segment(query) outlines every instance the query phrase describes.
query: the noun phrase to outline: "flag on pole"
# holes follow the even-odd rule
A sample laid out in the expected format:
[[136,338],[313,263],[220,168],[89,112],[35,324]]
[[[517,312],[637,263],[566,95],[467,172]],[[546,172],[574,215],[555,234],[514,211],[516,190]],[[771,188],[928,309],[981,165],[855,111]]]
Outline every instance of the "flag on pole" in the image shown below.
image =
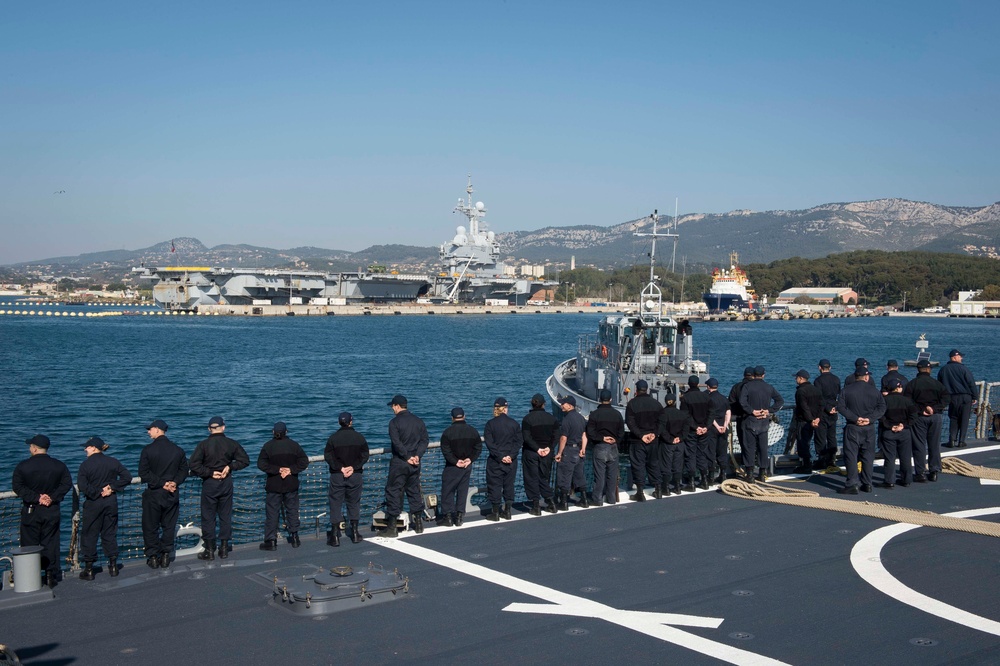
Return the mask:
[[176,251],[174,242],[172,239],[171,244],[171,253],[177,252]]

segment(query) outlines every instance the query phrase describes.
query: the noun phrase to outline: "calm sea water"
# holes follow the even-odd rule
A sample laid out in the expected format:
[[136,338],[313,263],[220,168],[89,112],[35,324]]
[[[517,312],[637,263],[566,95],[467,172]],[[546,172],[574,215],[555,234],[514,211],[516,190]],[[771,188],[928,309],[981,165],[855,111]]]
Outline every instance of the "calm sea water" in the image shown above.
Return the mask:
[[[106,439],[113,454],[135,472],[140,450],[149,441],[144,428],[155,417],[170,424],[169,436],[189,452],[207,433],[207,420],[216,413],[226,417],[228,435],[242,442],[254,461],[274,422],[282,419],[310,455],[320,454],[341,410],[353,412],[357,426],[373,446],[387,445],[388,401],[395,392],[408,395],[412,412],[425,419],[433,440],[448,426],[451,406],[463,405],[472,424],[480,427],[492,414],[492,400],[500,394],[512,401],[511,415],[518,419],[527,411],[532,393],[541,392],[554,365],[575,353],[578,334],[596,331],[597,315],[496,315],[255,318],[207,317],[111,317],[94,319],[0,315],[0,489],[9,489],[12,467],[28,453],[23,440],[40,431],[53,440],[52,454],[66,461],[74,475],[84,457],[81,445],[92,434]],[[710,357],[710,369],[725,389],[739,379],[744,365],[765,364],[769,379],[789,401],[794,393],[793,373],[802,366],[813,373],[820,357],[830,358],[840,377],[852,369],[855,357],[866,356],[879,376],[887,358],[915,359],[914,341],[925,332],[935,359],[944,361],[949,348],[959,347],[977,379],[1000,380],[1000,362],[992,346],[1000,321],[882,317],[809,321],[695,324],[695,346]]]

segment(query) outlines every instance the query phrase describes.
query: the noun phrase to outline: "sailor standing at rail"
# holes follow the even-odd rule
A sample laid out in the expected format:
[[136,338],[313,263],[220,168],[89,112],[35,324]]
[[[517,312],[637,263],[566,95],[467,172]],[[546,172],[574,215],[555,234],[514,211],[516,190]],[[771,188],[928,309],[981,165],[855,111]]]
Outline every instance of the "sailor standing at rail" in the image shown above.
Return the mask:
[[473,463],[478,459],[482,451],[482,439],[477,430],[466,422],[464,408],[455,406],[451,411],[452,424],[443,432],[440,442],[441,451],[445,461],[445,466],[442,472],[441,509],[442,514],[440,525],[445,526],[459,526],[463,525]]
[[138,471],[141,480],[148,485],[142,496],[142,531],[147,565],[153,569],[168,567],[174,546],[179,509],[179,499],[178,488],[189,476],[189,464],[184,451],[166,437],[167,425],[163,420],[156,419],[146,429],[152,441],[141,451]]
[[881,447],[884,457],[883,475],[884,479],[881,488],[893,488],[896,482],[896,461],[898,457],[903,474],[903,479],[899,484],[904,487],[909,486],[913,478],[912,455],[912,427],[917,418],[917,407],[911,398],[903,395],[903,386],[899,379],[891,378],[885,386],[890,392],[885,396],[886,410],[880,421]]
[[710,471],[714,458],[714,438],[709,435],[711,403],[708,395],[699,390],[700,378],[696,375],[691,375],[688,379],[688,390],[682,395],[681,408],[691,416],[693,426],[685,443],[684,470],[686,482],[682,490],[694,492],[696,469],[700,477],[699,488],[708,489]]
[[267,475],[265,483],[265,508],[264,541],[258,546],[262,550],[272,551],[277,549],[277,537],[280,509],[284,507],[287,528],[292,547],[297,549],[301,544],[298,533],[300,527],[299,512],[299,474],[308,467],[308,458],[301,446],[294,440],[288,437],[286,423],[279,421],[274,424],[272,430],[272,439],[263,445],[258,456],[257,467]]
[[338,417],[339,430],[333,433],[328,439],[324,453],[324,458],[328,465],[330,474],[328,493],[331,529],[327,541],[327,546],[340,547],[340,526],[343,517],[342,510],[346,498],[348,513],[347,535],[354,544],[359,543],[363,540],[359,532],[360,508],[363,486],[363,466],[369,459],[370,452],[366,438],[353,428],[353,415],[349,412],[341,412]]
[[936,481],[941,468],[941,446],[942,414],[951,399],[943,384],[931,376],[930,364],[928,360],[922,359],[917,363],[918,375],[904,388],[904,395],[911,397],[917,406],[918,416],[913,425],[912,439],[913,445],[914,475],[913,480],[917,482]]
[[837,439],[836,435],[838,416],[836,409],[836,404],[841,388],[841,384],[839,378],[831,372],[831,362],[827,359],[821,359],[818,364],[819,374],[814,381],[814,386],[820,390],[821,396],[821,408],[820,423],[815,432],[816,451],[818,460],[816,468],[824,470],[835,465],[837,450]]
[[512,518],[511,512],[515,493],[515,481],[517,469],[517,456],[524,442],[519,424],[508,415],[508,404],[506,398],[498,397],[494,403],[494,417],[485,424],[484,431],[484,440],[489,453],[486,464],[487,493],[492,509],[486,520],[497,521],[501,518],[508,520]]
[[532,506],[528,513],[536,516],[541,515],[541,498],[545,499],[547,513],[557,513],[556,503],[553,498],[553,490],[550,483],[552,466],[554,461],[559,423],[555,416],[545,410],[545,396],[536,393],[531,400],[531,409],[522,420],[521,429],[523,442],[522,455],[522,464],[523,484],[526,495]]
[[567,511],[569,498],[575,488],[580,491],[580,501],[578,505],[582,508],[589,507],[584,469],[585,453],[588,441],[586,431],[587,420],[576,409],[576,402],[574,396],[568,396],[561,399],[560,404],[563,414],[560,432],[559,447],[555,457],[557,465],[557,505],[560,510]]
[[405,396],[397,394],[388,403],[395,415],[389,424],[389,432],[392,454],[390,461],[385,490],[386,516],[386,527],[378,532],[379,536],[394,538],[398,535],[396,521],[402,510],[402,496],[405,490],[408,501],[413,530],[418,534],[423,532],[422,514],[424,507],[420,482],[421,459],[428,447],[429,438],[426,426],[420,418],[412,414],[407,408],[408,402]]
[[898,361],[890,358],[887,362],[887,373],[881,377],[880,385],[883,395],[889,394],[892,390],[888,384],[893,380],[898,380],[904,390],[908,380],[898,369]]
[[737,466],[741,466],[746,456],[746,443],[748,439],[744,434],[746,414],[740,402],[740,396],[744,387],[753,377],[753,367],[746,367],[743,372],[743,378],[738,382],[732,386],[728,396],[732,417],[735,422],[735,429],[736,437],[739,448],[739,453],[737,457]]
[[98,437],[92,437],[83,444],[87,457],[78,470],[77,483],[80,494],[86,499],[82,512],[82,523],[80,535],[81,552],[84,568],[79,577],[84,580],[92,581],[95,577],[93,566],[97,558],[97,541],[100,536],[103,554],[108,558],[108,574],[113,577],[118,575],[118,544],[117,540],[118,512],[117,494],[126,489],[131,482],[133,476],[118,460],[103,453],[109,446]]
[[219,558],[227,559],[230,549],[229,542],[232,537],[232,515],[234,490],[232,473],[247,467],[250,459],[240,443],[225,436],[225,422],[221,416],[214,416],[208,422],[209,437],[198,444],[190,459],[191,473],[203,479],[201,498],[201,525],[204,550],[196,556],[202,560],[214,560],[216,518],[219,524]]
[[11,488],[22,501],[20,529],[20,546],[42,546],[41,566],[49,588],[55,588],[60,572],[60,502],[72,486],[72,480],[66,464],[48,455],[50,441],[48,436],[37,434],[24,442],[29,446],[30,457],[20,462],[14,469]]
[[632,478],[637,490],[632,501],[645,501],[646,497],[644,492],[647,476],[654,488],[653,497],[657,499],[662,497],[661,479],[658,456],[658,418],[663,407],[657,399],[648,394],[648,383],[641,379],[636,382],[636,396],[627,403],[625,413],[625,421],[629,431],[630,441],[629,452]]
[[841,494],[858,494],[859,486],[858,462],[861,461],[860,480],[860,491],[865,492],[872,492],[872,469],[875,449],[876,423],[885,414],[886,404],[880,390],[871,383],[868,368],[864,366],[857,366],[854,375],[855,381],[846,385],[838,399],[837,410],[846,419],[845,432],[844,458],[847,471],[847,479],[845,487],[836,491]]
[[731,416],[731,411],[728,399],[718,392],[718,380],[710,377],[706,382],[707,392],[710,403],[710,417],[709,434],[710,450],[714,450],[714,466],[718,471],[718,477],[714,480],[720,484],[725,480],[729,471],[728,438]]
[[799,464],[793,473],[806,474],[812,473],[810,447],[815,432],[820,425],[822,394],[820,390],[809,382],[810,376],[807,370],[801,369],[794,375],[797,386],[795,394],[795,405],[791,427],[795,429],[796,433],[797,452],[799,457]]
[[780,410],[784,404],[782,397],[770,384],[764,381],[765,367],[757,365],[753,370],[753,379],[745,385],[741,393],[740,402],[747,414],[744,431],[747,438],[743,463],[745,476],[752,477],[755,462],[759,466],[757,481],[766,481],[768,461],[768,433],[772,414]]
[[663,489],[666,494],[673,493],[680,495],[682,479],[684,455],[684,443],[687,439],[693,424],[689,413],[675,407],[675,398],[673,393],[668,392],[665,397],[666,406],[660,413],[658,420],[658,434],[660,441],[658,449],[659,455],[659,466]]
[[939,370],[937,380],[941,382],[950,395],[950,402],[948,408],[949,423],[948,448],[958,448],[966,446],[966,440],[971,411],[977,402],[978,390],[972,373],[962,362],[963,355],[958,349],[952,349],[949,353],[949,362]]
[[610,504],[618,503],[619,459],[619,446],[623,441],[625,434],[624,420],[620,412],[611,405],[612,393],[607,389],[602,389],[599,394],[599,406],[589,414],[586,433],[594,452],[594,476],[593,501],[596,506],[602,506],[605,500]]

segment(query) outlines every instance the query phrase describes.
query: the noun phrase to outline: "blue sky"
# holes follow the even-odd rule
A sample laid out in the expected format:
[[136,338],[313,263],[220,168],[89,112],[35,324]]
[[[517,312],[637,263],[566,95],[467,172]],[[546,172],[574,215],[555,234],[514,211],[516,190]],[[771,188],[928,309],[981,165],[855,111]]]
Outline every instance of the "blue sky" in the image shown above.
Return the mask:
[[682,213],[805,208],[829,202],[898,197],[951,205],[980,206],[1000,200],[1000,61],[995,44],[1000,3],[988,2],[496,2],[246,2],[110,3],[96,2],[6,3],[0,32],[0,264],[107,249],[144,247],[173,237],[194,236],[208,245],[230,242],[284,248],[307,245],[356,251],[381,242],[433,246],[449,239],[460,218],[451,211],[470,173],[493,230],[505,231],[580,224],[610,225],[679,204]]

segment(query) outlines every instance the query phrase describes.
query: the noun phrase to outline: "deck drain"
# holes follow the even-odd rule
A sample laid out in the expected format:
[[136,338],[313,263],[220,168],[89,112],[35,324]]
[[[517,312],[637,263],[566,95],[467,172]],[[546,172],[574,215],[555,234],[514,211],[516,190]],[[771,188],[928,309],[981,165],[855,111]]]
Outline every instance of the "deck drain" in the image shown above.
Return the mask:
[[659,575],[663,575],[667,573],[667,570],[657,570],[653,573],[655,573]]
[[600,587],[590,586],[587,586],[580,588],[580,591],[586,593],[594,593],[600,591]]
[[934,646],[938,645],[938,641],[933,639],[925,638],[914,638],[909,641],[912,645],[924,647]]
[[452,581],[447,584],[450,587],[460,587],[466,585],[467,585],[467,581],[461,580],[455,580],[457,581]]
[[368,551],[363,551],[363,555],[367,556],[371,556],[379,554],[380,551],[376,550],[366,550]]
[[327,619],[328,616],[324,615],[318,615],[311,618],[316,621],[321,621]]
[[734,561],[743,559],[743,557],[739,555],[728,555],[724,557],[728,560],[730,560]]
[[618,527],[609,527],[607,531],[611,533],[618,532],[622,531],[622,528]]
[[191,580],[199,580],[207,578],[207,574],[203,571],[196,571],[188,578]]
[[940,492],[945,493],[950,493],[954,492],[954,489],[950,488],[942,488],[941,487]]
[[483,559],[488,557],[488,554],[484,553],[474,553],[469,556],[471,560],[472,559]]
[[737,530],[736,529],[735,534],[744,535],[749,533],[750,532],[749,530],[741,529],[742,530]]
[[731,638],[738,640],[749,640],[754,638],[753,634],[746,632],[734,632],[727,635]]
[[505,531],[507,527],[503,526],[496,526],[494,527],[495,531]]
[[844,534],[844,535],[848,534],[852,534],[855,530],[847,529],[842,529],[837,531],[838,534]]
[[125,648],[121,650],[120,649],[120,653],[126,655],[130,655],[135,653],[138,652],[138,648],[130,647],[129,648]]
[[582,636],[591,633],[587,630],[582,628],[572,628],[565,631],[566,635],[577,636]]
[[735,596],[742,597],[746,597],[753,596],[754,592],[747,590],[737,590],[731,593]]
[[728,507],[717,507],[715,510],[718,512],[726,512],[730,510]]
[[623,560],[624,559],[620,556],[610,556],[606,558],[606,561],[611,562],[619,562]]

